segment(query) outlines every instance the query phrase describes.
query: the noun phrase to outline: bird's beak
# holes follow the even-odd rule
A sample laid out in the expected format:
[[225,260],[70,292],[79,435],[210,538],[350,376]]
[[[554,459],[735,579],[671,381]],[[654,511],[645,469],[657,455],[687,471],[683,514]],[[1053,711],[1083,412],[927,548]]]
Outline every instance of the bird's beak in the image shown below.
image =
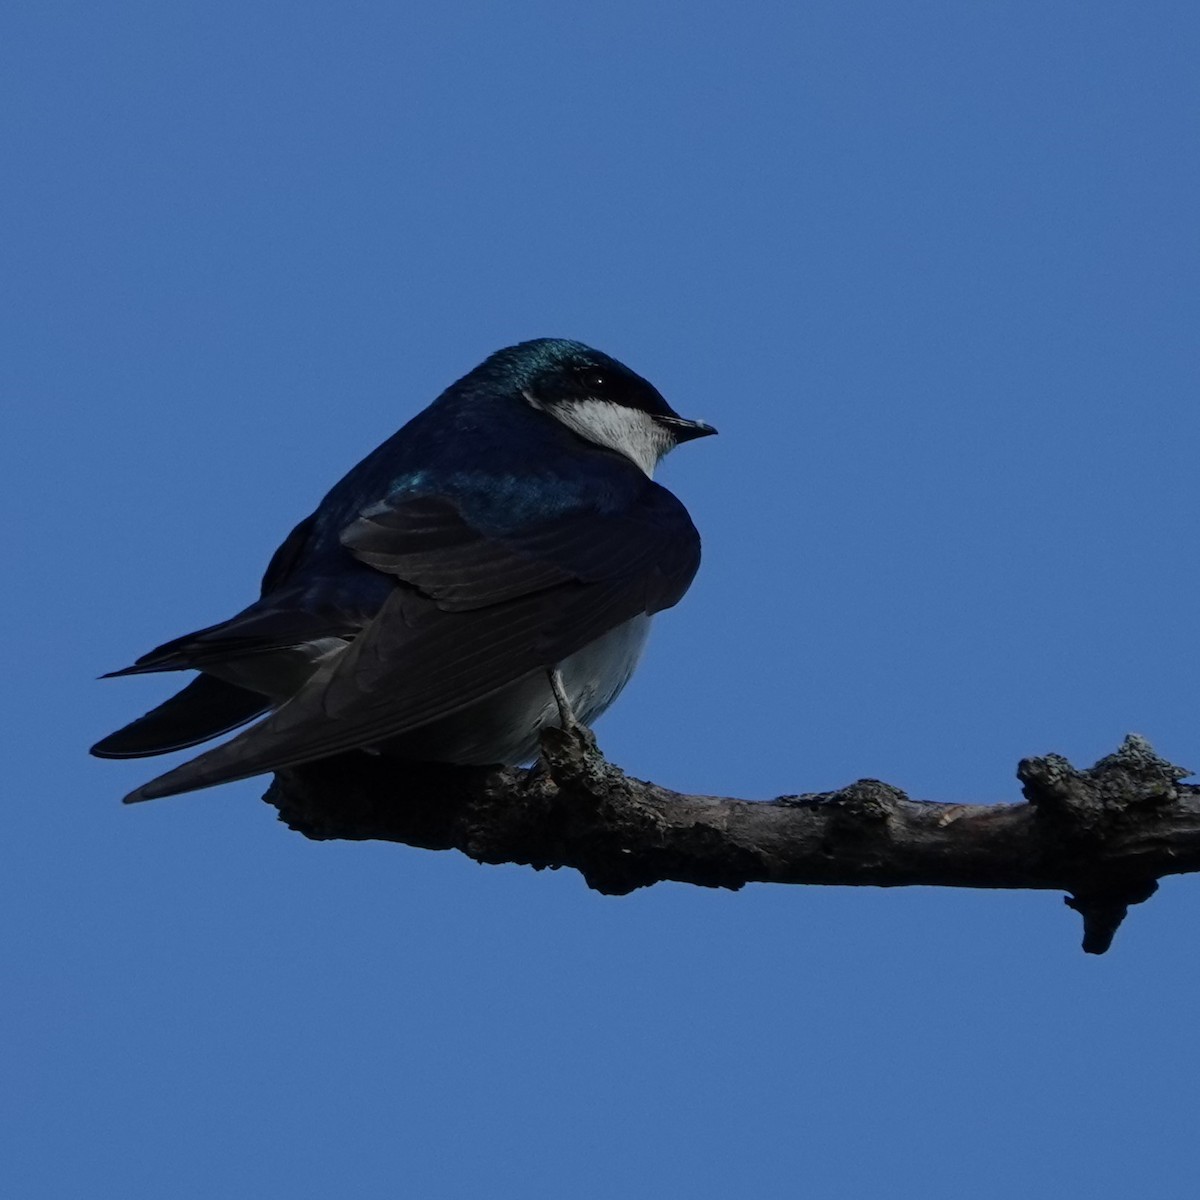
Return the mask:
[[702,421],[690,420],[676,416],[658,416],[657,421],[670,430],[677,442],[681,443],[702,437],[714,435],[718,432],[712,425]]

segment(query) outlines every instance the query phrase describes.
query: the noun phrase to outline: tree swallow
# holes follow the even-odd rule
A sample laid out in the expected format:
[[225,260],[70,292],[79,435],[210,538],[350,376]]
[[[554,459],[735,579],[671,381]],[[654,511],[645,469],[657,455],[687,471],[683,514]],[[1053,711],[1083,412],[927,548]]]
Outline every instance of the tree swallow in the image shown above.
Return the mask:
[[258,600],[228,620],[166,643],[115,675],[196,669],[198,676],[171,699],[91,747],[99,758],[136,758],[189,748],[263,716],[256,725],[128,794],[129,803],[196,790],[360,748],[405,759],[463,764],[518,764],[534,759],[544,727],[593,722],[618,696],[637,665],[653,614],[677,604],[692,581],[700,560],[700,538],[683,504],[650,477],[658,461],[677,444],[716,432],[710,425],[680,417],[650,383],[611,357],[572,340],[536,339],[500,351],[462,378],[349,472],[287,537],[268,564]]

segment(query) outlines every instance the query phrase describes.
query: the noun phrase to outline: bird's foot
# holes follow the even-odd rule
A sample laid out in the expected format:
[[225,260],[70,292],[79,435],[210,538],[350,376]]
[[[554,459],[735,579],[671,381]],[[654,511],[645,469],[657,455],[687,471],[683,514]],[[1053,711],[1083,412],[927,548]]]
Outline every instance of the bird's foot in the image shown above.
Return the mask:
[[558,711],[560,728],[564,731],[572,730],[580,727],[566,692],[561,673],[557,668],[552,668],[547,673],[552,694]]
[[600,749],[592,731],[577,719],[565,690],[560,672],[556,668],[548,671],[549,682],[558,709],[559,725],[543,727],[540,737],[541,753],[535,770],[536,774],[545,774],[558,783],[611,770]]
[[547,726],[542,729],[540,737],[540,752],[535,771],[560,785],[592,775],[608,766],[591,730],[576,720],[567,727]]
[[542,754],[539,762],[566,758],[603,760],[603,754],[592,730],[575,721],[567,728],[548,726],[541,731],[540,740]]

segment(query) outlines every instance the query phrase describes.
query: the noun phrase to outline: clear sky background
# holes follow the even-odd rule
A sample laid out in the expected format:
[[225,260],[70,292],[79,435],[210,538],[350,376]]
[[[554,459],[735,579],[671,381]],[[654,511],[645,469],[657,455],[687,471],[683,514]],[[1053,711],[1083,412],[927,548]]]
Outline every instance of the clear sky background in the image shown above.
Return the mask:
[[86,745],[163,697],[168,680],[93,681],[164,639],[228,615],[248,601],[276,543],[353,462],[494,348],[535,335],[575,336],[622,358],[722,436],[678,451],[661,478],[686,501],[705,539],[705,564],[683,605],[659,619],[642,671],[598,731],[607,754],[632,773],[675,787],[759,798],[879,777],[930,800],[1014,801],[1018,758],[1055,750],[1086,766],[1136,730],[1172,760],[1200,767],[1196,680],[1200,11],[1194,2],[481,3],[10,3],[0,18],[4,435],[6,691],[0,1191],[11,1197],[954,1197],[1193,1197],[1197,1175],[1200,879],[1173,880],[1133,914],[1106,958],[1081,954],[1079,921],[1056,894],[754,887],[735,895],[666,884],[619,900],[591,894],[573,872],[538,873],[389,845],[311,844],[277,824],[258,780],[127,810],[118,798],[160,765],[89,761]]

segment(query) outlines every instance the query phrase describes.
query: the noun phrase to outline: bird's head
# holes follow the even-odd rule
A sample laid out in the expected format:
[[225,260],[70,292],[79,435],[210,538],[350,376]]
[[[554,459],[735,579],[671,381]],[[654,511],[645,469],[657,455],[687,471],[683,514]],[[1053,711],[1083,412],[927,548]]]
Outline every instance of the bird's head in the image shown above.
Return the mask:
[[624,455],[649,475],[661,458],[678,444],[718,432],[709,424],[680,417],[652,384],[615,359],[582,343],[559,339],[537,339],[495,353],[483,366],[497,383],[502,381],[529,406],[554,418],[579,437]]

